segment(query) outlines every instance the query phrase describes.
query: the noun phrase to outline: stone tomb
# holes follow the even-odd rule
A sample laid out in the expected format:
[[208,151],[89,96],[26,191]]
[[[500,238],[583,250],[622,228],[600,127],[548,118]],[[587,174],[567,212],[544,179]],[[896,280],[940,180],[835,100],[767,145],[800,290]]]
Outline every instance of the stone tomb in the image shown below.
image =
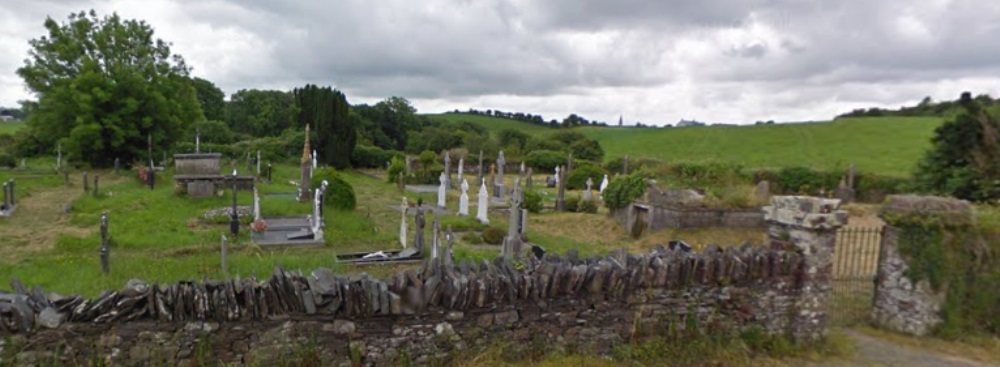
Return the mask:
[[[272,248],[293,247],[321,247],[325,245],[324,234],[323,214],[324,210],[322,205],[328,185],[328,181],[323,181],[321,187],[316,189],[312,199],[312,212],[309,216],[281,217],[262,217],[268,228],[258,237],[253,238],[254,243],[262,247]],[[256,211],[260,211],[259,203],[255,203]]]
[[[208,197],[214,195],[219,191],[232,187],[232,175],[222,175],[220,164],[222,153],[197,153],[193,154],[174,154],[175,171],[174,180],[177,191],[186,193],[189,197]],[[255,176],[250,175],[238,176],[236,178],[236,187],[241,190],[251,190],[254,186]]]

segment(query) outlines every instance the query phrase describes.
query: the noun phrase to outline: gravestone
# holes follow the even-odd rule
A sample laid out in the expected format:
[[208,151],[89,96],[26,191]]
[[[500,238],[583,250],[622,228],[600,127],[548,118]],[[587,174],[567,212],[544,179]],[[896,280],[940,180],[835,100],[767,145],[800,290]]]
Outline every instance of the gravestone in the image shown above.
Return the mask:
[[440,226],[439,218],[435,217],[432,227],[432,242],[431,253],[430,258],[432,261],[438,259],[439,254],[440,242],[439,238]]
[[464,180],[463,176],[464,174],[464,158],[460,158],[458,165],[457,172],[457,182],[463,182]]
[[459,205],[459,209],[458,216],[467,216],[468,214],[469,200],[467,192],[469,186],[466,180],[462,179],[461,188],[460,186],[461,192]]
[[221,250],[221,262],[222,272],[228,276],[228,262],[227,258],[228,246],[228,240],[224,233],[221,236],[221,244],[220,242]]
[[196,198],[213,196],[215,193],[215,185],[213,182],[205,180],[199,180],[197,181],[191,181],[186,184],[187,192],[190,197]]
[[587,201],[593,200],[592,193],[592,189],[593,183],[592,178],[588,177],[587,181],[586,182],[586,189],[583,194],[582,200]]
[[599,188],[599,193],[601,197],[602,201],[603,199],[603,192],[607,187],[609,184],[609,179],[607,174],[606,173],[603,177],[602,181]]
[[447,246],[444,255],[444,264],[446,267],[450,267],[454,266],[454,254],[453,249],[454,241],[454,237],[451,226],[449,224],[446,230],[445,237],[447,242]]
[[565,191],[565,171],[558,168],[557,166],[557,171],[559,174],[557,181],[558,189],[558,194],[555,206],[557,211],[562,212],[566,212]]
[[770,194],[769,181],[765,180],[761,180],[756,186],[754,192],[756,197],[761,200],[769,200]]
[[532,179],[533,174],[533,170],[530,166],[527,170],[526,184],[526,188],[528,189],[532,189],[533,187],[533,177]]
[[84,193],[90,192],[89,191],[89,181],[88,174],[85,170],[82,174],[83,185],[83,189]]
[[119,174],[120,174],[120,159],[116,157],[114,163],[114,171],[116,175]]
[[258,190],[255,186],[253,189],[253,211],[254,221],[261,221],[260,199]]
[[100,251],[102,272],[106,275],[110,273],[109,255],[110,247],[108,229],[109,225],[107,211],[103,211],[101,217],[101,223],[100,227],[101,237],[101,246]]
[[299,202],[305,202],[310,199],[311,192],[310,187],[310,182],[312,175],[312,160],[309,151],[309,125],[306,125],[305,132],[305,139],[302,157],[300,161],[300,169],[301,167],[299,189],[297,198]]
[[494,191],[493,196],[496,196],[495,189],[496,191],[496,178],[495,173],[496,165],[497,164],[493,163],[490,165],[489,176],[489,182],[491,183],[490,188]]
[[312,169],[315,170],[318,168],[317,153],[314,149],[312,152],[312,160],[311,158],[312,164]]
[[519,233],[520,221],[519,217],[520,213],[519,207],[521,202],[519,192],[520,194],[520,189],[519,185],[515,185],[514,192],[511,196],[510,215],[508,225],[508,232],[503,241],[503,244],[501,256],[508,260],[511,260],[519,255],[515,253],[519,245],[520,238]]
[[98,196],[99,192],[99,174],[94,173],[94,183],[93,196]]
[[230,231],[234,239],[238,237],[239,229],[239,217],[237,209],[237,191],[238,191],[236,178],[237,176],[237,172],[234,168],[232,176],[233,185],[232,188],[232,203],[230,217]]
[[416,230],[415,235],[415,239],[414,243],[417,251],[422,253],[424,242],[424,233],[425,221],[423,209],[420,205],[418,205],[415,217]]
[[551,187],[555,187],[559,185],[560,180],[560,176],[561,166],[556,166],[555,169],[554,181],[554,185],[550,186]]
[[445,149],[444,156],[444,171],[445,181],[444,183],[446,188],[449,189],[453,188],[451,180],[451,161],[449,152]]
[[489,224],[488,214],[489,197],[485,183],[485,179],[481,181],[481,186],[479,190],[478,197],[477,219],[480,223],[485,224]]
[[445,175],[443,171],[439,177],[439,181],[438,196],[437,205],[442,208],[446,208],[447,181],[447,177]]
[[506,161],[504,157],[503,151],[500,151],[496,162],[497,168],[497,180],[495,190],[495,194],[498,199],[503,200],[505,191],[504,186],[504,173]]
[[482,182],[485,176],[485,168],[483,165],[483,150],[480,150],[479,155],[479,161],[477,170],[478,174],[477,180]]
[[408,206],[408,202],[405,196],[402,199],[400,208],[402,213],[401,220],[399,238],[399,242],[403,249],[407,249],[407,231],[408,219],[407,214]]

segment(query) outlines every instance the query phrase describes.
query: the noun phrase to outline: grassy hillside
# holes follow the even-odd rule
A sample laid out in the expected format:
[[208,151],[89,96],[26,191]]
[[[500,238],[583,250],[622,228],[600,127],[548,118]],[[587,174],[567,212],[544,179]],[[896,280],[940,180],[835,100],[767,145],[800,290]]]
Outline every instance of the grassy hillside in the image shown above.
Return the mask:
[[466,122],[470,122],[484,127],[493,134],[501,130],[509,128],[516,129],[532,135],[545,135],[559,130],[556,129],[511,119],[499,118],[470,114],[437,114],[428,116],[435,120],[454,123]]
[[8,133],[12,134],[23,127],[24,127],[25,123],[23,122],[0,122],[0,134]]
[[[606,159],[623,156],[655,158],[667,162],[714,162],[737,163],[749,168],[763,168],[793,166],[807,166],[819,169],[842,169],[852,162],[862,171],[897,176],[909,175],[929,145],[933,130],[943,122],[938,118],[918,118],[886,117],[882,118],[845,118],[823,123],[786,124],[732,127],[727,126],[648,129],[605,127],[579,127],[579,131],[599,141],[606,152]],[[435,118],[447,121],[467,121],[485,126],[492,131],[508,128],[515,128],[531,134],[546,135],[558,130],[512,120],[473,115],[436,115]]]

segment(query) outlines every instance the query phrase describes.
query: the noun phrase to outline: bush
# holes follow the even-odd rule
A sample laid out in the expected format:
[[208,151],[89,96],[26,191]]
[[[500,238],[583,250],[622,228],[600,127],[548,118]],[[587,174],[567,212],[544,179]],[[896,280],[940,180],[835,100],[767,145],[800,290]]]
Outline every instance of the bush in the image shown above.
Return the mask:
[[482,238],[485,243],[494,245],[498,245],[502,243],[504,238],[506,234],[504,230],[497,227],[489,227],[482,231]]
[[[663,163],[657,159],[629,157],[629,173],[633,173],[643,169],[654,169]],[[624,169],[624,157],[619,157],[611,160],[604,164],[604,168],[610,173],[623,173]]]
[[400,175],[405,175],[406,167],[405,158],[398,156],[392,157],[390,165],[387,171],[388,177],[389,182],[396,183]]
[[235,134],[231,131],[229,127],[225,122],[211,120],[209,121],[201,121],[193,123],[188,130],[189,134],[186,141],[194,142],[197,135],[200,131],[200,140],[202,144],[206,143],[223,144],[232,144],[235,140]]
[[836,189],[841,175],[834,173],[826,173],[817,171],[804,167],[788,167],[780,170],[777,174],[776,178],[778,187],[781,192],[801,194],[814,194],[822,188],[829,190]]
[[542,195],[536,191],[529,190],[524,192],[524,199],[521,205],[521,209],[527,209],[531,213],[540,213],[543,208],[543,202]]
[[16,162],[15,158],[11,155],[7,153],[0,152],[0,167],[8,167],[12,168],[16,167]]
[[576,196],[572,197],[569,197],[565,199],[566,210],[570,212],[577,212],[579,207],[579,204],[581,200],[581,196]]
[[423,150],[419,155],[418,160],[421,165],[426,168],[432,165],[436,162],[438,158],[437,154],[432,151],[428,150]]
[[573,153],[574,157],[578,157],[581,159],[591,160],[597,162],[602,161],[605,153],[603,149],[596,140],[587,139],[587,140],[575,142],[570,147],[570,151]]
[[356,197],[352,186],[344,180],[336,170],[332,168],[319,168],[313,172],[313,176],[311,182],[311,188],[314,190],[320,187],[323,180],[328,180],[328,186],[324,201],[324,205],[341,210],[354,210],[356,206]]
[[604,204],[611,210],[615,210],[624,208],[643,195],[647,187],[646,178],[642,173],[635,173],[625,176],[620,176],[613,179],[603,193]]
[[577,211],[583,213],[587,213],[596,214],[598,210],[598,206],[595,200],[581,200],[578,206]]
[[607,171],[600,166],[589,164],[584,164],[576,167],[570,172],[566,180],[566,187],[571,190],[586,189],[586,182],[588,178],[591,178],[593,182],[592,188],[597,188],[602,180]]
[[354,151],[352,152],[351,159],[352,166],[356,168],[382,168],[395,157],[403,157],[403,153],[390,150],[384,150],[378,147],[370,146],[359,146],[361,145],[355,147]]
[[466,243],[475,245],[484,243],[483,242],[482,237],[472,232],[466,232],[462,237],[461,239]]
[[525,160],[526,165],[532,167],[540,172],[553,172],[556,166],[563,165],[566,163],[567,155],[562,152],[547,150],[537,150],[529,153]]

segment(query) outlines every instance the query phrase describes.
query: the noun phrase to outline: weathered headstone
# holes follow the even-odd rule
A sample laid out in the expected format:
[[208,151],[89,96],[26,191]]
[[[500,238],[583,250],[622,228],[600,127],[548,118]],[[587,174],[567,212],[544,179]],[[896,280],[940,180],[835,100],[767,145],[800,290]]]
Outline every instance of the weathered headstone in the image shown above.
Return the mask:
[[94,176],[94,183],[93,196],[98,196],[99,194],[99,174],[95,173]]
[[592,178],[588,177],[586,183],[586,189],[583,194],[582,200],[587,201],[593,200],[592,194],[592,190],[593,182]]
[[504,173],[506,161],[504,157],[503,151],[500,151],[496,162],[497,166],[497,181],[495,191],[497,198],[504,200],[503,196],[505,192],[504,183]]
[[435,217],[432,227],[432,243],[430,259],[433,260],[438,259],[439,254],[440,242],[439,236],[440,230],[440,223],[439,218]]
[[84,193],[90,192],[89,191],[89,179],[88,174],[85,170],[82,174],[83,185],[83,189]]
[[444,156],[444,167],[445,187],[449,189],[453,188],[451,177],[451,161],[449,151],[445,149]]
[[425,221],[423,209],[422,207],[418,205],[415,217],[416,230],[415,235],[415,239],[414,243],[416,248],[418,252],[422,252],[423,247],[424,243],[424,233]]
[[407,234],[408,216],[407,218],[408,202],[405,196],[404,198],[403,196],[400,208],[402,213],[401,220],[399,238],[399,242],[403,249],[407,249]]
[[460,188],[461,190],[458,215],[461,216],[467,216],[468,214],[469,200],[467,192],[469,186],[466,180],[462,179]]
[[483,181],[483,180],[485,176],[485,168],[483,164],[483,150],[480,150],[479,155],[479,157],[478,162],[479,160],[477,172],[478,172],[478,177],[477,181]]
[[481,182],[481,186],[479,190],[478,197],[477,219],[480,223],[485,224],[489,224],[488,214],[489,197],[485,183],[485,178]]
[[253,211],[254,221],[257,221],[261,220],[260,199],[258,190],[255,186],[253,189]]
[[232,188],[232,203],[230,217],[230,231],[234,239],[238,237],[239,229],[239,220],[237,204],[237,172],[234,168],[232,178],[233,183]]
[[114,171],[116,175],[120,174],[120,159],[116,157],[114,161]]
[[562,170],[557,167],[557,177],[558,195],[556,201],[555,207],[557,212],[562,212],[566,211],[565,194],[565,170]]
[[519,193],[520,189],[519,185],[515,185],[514,190],[514,194],[511,195],[510,215],[508,225],[508,232],[503,241],[502,254],[501,254],[505,259],[510,260],[517,256],[515,253],[515,248],[519,246],[517,244],[520,240],[519,232],[520,222],[520,197]]
[[101,247],[100,251],[102,272],[105,274],[109,274],[110,270],[109,257],[110,247],[108,229],[109,225],[107,211],[103,211],[101,217],[101,224],[100,228],[101,236]]
[[455,182],[463,182],[464,180],[464,157],[461,157],[459,161],[457,171],[457,181]]
[[533,168],[529,167],[527,170],[526,179],[526,188],[528,189],[532,189],[533,187],[533,177],[532,179],[533,173]]
[[437,205],[442,208],[446,208],[447,182],[447,178],[443,171],[439,177],[439,185],[438,192]]
[[761,180],[755,187],[755,195],[758,199],[763,200],[769,200],[770,196],[769,181],[765,180]]

